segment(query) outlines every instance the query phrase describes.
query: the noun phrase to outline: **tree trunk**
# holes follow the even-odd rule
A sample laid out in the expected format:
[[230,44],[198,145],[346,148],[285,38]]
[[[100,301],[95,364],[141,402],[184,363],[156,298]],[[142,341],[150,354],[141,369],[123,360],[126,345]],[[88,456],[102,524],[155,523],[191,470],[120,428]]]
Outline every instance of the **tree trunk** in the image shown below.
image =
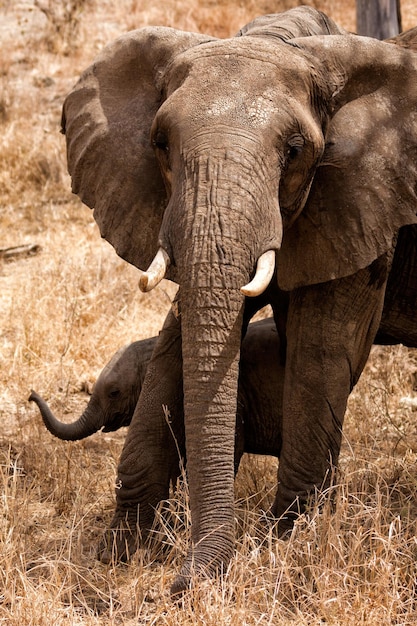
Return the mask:
[[357,18],[357,23],[356,30],[359,35],[373,37],[381,40],[396,36],[402,31],[401,23],[400,0],[356,0]]

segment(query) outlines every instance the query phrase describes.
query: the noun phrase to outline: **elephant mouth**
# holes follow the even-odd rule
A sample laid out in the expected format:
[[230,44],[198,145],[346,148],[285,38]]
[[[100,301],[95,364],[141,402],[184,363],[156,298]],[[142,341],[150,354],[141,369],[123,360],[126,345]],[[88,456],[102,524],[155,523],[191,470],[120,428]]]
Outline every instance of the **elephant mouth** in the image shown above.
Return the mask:
[[[258,259],[254,276],[249,283],[241,287],[241,292],[248,297],[255,297],[262,294],[268,287],[274,273],[276,252],[275,250],[271,249],[263,253]],[[150,291],[158,285],[165,276],[170,263],[170,259],[168,253],[161,247],[160,247],[147,271],[142,274],[139,281],[139,287],[142,292],[146,292]]]
[[129,425],[131,420],[127,414],[123,413],[116,413],[112,419],[102,428],[102,432],[106,433],[109,432],[113,432],[121,428]]
[[298,217],[304,208],[307,202],[314,179],[313,175],[305,188],[298,194],[296,199],[291,202],[287,204],[280,197],[280,207],[283,223],[284,229],[289,229]]

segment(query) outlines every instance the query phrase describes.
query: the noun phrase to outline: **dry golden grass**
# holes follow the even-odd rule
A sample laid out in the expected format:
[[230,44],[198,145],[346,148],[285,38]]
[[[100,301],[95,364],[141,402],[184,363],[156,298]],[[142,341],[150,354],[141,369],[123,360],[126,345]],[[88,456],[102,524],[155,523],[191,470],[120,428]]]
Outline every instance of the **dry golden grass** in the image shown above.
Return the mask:
[[[227,37],[256,15],[291,7],[297,2],[202,0],[121,0],[117,2],[90,0],[40,0],[36,3],[0,0],[0,202],[1,248],[29,244],[41,245],[41,254],[0,264],[0,493],[0,624],[16,626],[124,624],[211,625],[416,624],[416,521],[417,431],[413,399],[416,394],[416,352],[402,347],[375,348],[365,372],[349,403],[340,469],[333,495],[335,512],[328,499],[299,522],[290,541],[278,541],[262,515],[274,495],[276,462],[266,458],[246,458],[236,484],[237,553],[223,579],[199,585],[180,608],[169,603],[168,588],[186,550],[189,517],[186,488],[182,487],[159,517],[164,540],[138,553],[130,564],[111,568],[95,561],[95,546],[112,513],[113,483],[124,434],[98,435],[79,443],[58,442],[45,430],[34,407],[26,399],[32,387],[47,397],[55,411],[70,418],[85,406],[88,389],[107,360],[120,345],[158,332],[174,291],[168,283],[148,297],[137,292],[137,271],[121,261],[99,236],[90,211],[71,196],[65,161],[64,141],[59,132],[61,102],[78,75],[106,42],[128,29],[148,24],[163,24]],[[313,2],[350,30],[355,28],[354,1]],[[404,28],[417,23],[416,3],[402,1]]]

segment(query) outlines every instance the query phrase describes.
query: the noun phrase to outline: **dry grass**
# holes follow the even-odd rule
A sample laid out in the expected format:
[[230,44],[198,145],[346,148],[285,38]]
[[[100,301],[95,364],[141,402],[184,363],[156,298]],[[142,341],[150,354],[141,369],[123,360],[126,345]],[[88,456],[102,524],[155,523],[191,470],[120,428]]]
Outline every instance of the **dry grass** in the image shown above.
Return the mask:
[[[334,491],[335,511],[327,500],[298,523],[290,542],[277,541],[262,513],[274,495],[276,464],[272,459],[246,458],[236,483],[237,554],[222,580],[200,584],[180,608],[171,604],[166,592],[185,551],[188,537],[187,493],[183,487],[171,500],[169,515],[159,512],[165,541],[140,552],[129,566],[107,567],[95,561],[95,546],[110,517],[113,505],[113,483],[124,434],[98,435],[77,444],[58,442],[44,430],[35,409],[25,401],[32,386],[51,400],[52,407],[60,414],[77,414],[87,402],[86,390],[118,346],[158,332],[174,291],[168,283],[148,297],[138,294],[136,270],[119,261],[109,246],[101,241],[89,210],[70,195],[63,140],[59,132],[60,110],[65,93],[103,44],[127,29],[157,23],[228,36],[256,15],[289,7],[296,2],[183,0],[122,0],[118,2],[83,0],[23,2],[0,0],[0,219],[3,248],[32,242],[43,246],[40,255],[0,265],[0,493],[0,624],[15,626],[126,624],[278,625],[283,624],[416,624],[416,491],[417,437],[414,400],[417,365],[415,352],[402,347],[376,348],[349,405],[341,464]],[[354,29],[354,1],[314,2],[347,28]],[[417,23],[415,3],[402,1],[405,28]]]

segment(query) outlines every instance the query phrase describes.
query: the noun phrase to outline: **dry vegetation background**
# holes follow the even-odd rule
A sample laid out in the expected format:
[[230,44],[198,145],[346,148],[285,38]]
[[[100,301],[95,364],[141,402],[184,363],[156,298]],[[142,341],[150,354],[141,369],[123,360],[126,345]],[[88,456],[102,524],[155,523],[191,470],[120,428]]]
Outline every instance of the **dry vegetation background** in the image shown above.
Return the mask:
[[[417,352],[400,347],[374,348],[369,364],[349,403],[335,514],[327,506],[299,522],[290,542],[276,541],[259,520],[275,489],[276,461],[264,458],[246,458],[236,483],[238,540],[236,555],[224,580],[199,586],[181,608],[172,605],[166,592],[186,548],[188,511],[184,489],[171,503],[173,518],[167,525],[163,561],[157,544],[139,553],[129,565],[109,567],[95,561],[95,546],[112,513],[114,476],[125,432],[95,436],[81,443],[58,442],[45,430],[34,407],[26,402],[31,387],[49,399],[54,411],[70,419],[86,405],[87,393],[102,367],[118,347],[136,339],[158,333],[174,290],[168,282],[151,295],[141,295],[137,288],[138,272],[117,258],[110,246],[101,241],[90,211],[72,196],[66,171],[64,141],[59,133],[60,111],[65,94],[102,46],[126,30],[150,24],[163,24],[227,37],[256,15],[288,8],[298,2],[258,0],[177,0],[44,0],[34,1],[0,0],[0,249],[34,243],[42,248],[37,255],[10,260],[0,251],[0,623],[15,626],[126,624],[278,625],[283,624],[417,624],[416,569],[417,391]],[[353,0],[312,2],[350,30],[356,29]],[[403,28],[417,24],[417,3],[402,0]]]

